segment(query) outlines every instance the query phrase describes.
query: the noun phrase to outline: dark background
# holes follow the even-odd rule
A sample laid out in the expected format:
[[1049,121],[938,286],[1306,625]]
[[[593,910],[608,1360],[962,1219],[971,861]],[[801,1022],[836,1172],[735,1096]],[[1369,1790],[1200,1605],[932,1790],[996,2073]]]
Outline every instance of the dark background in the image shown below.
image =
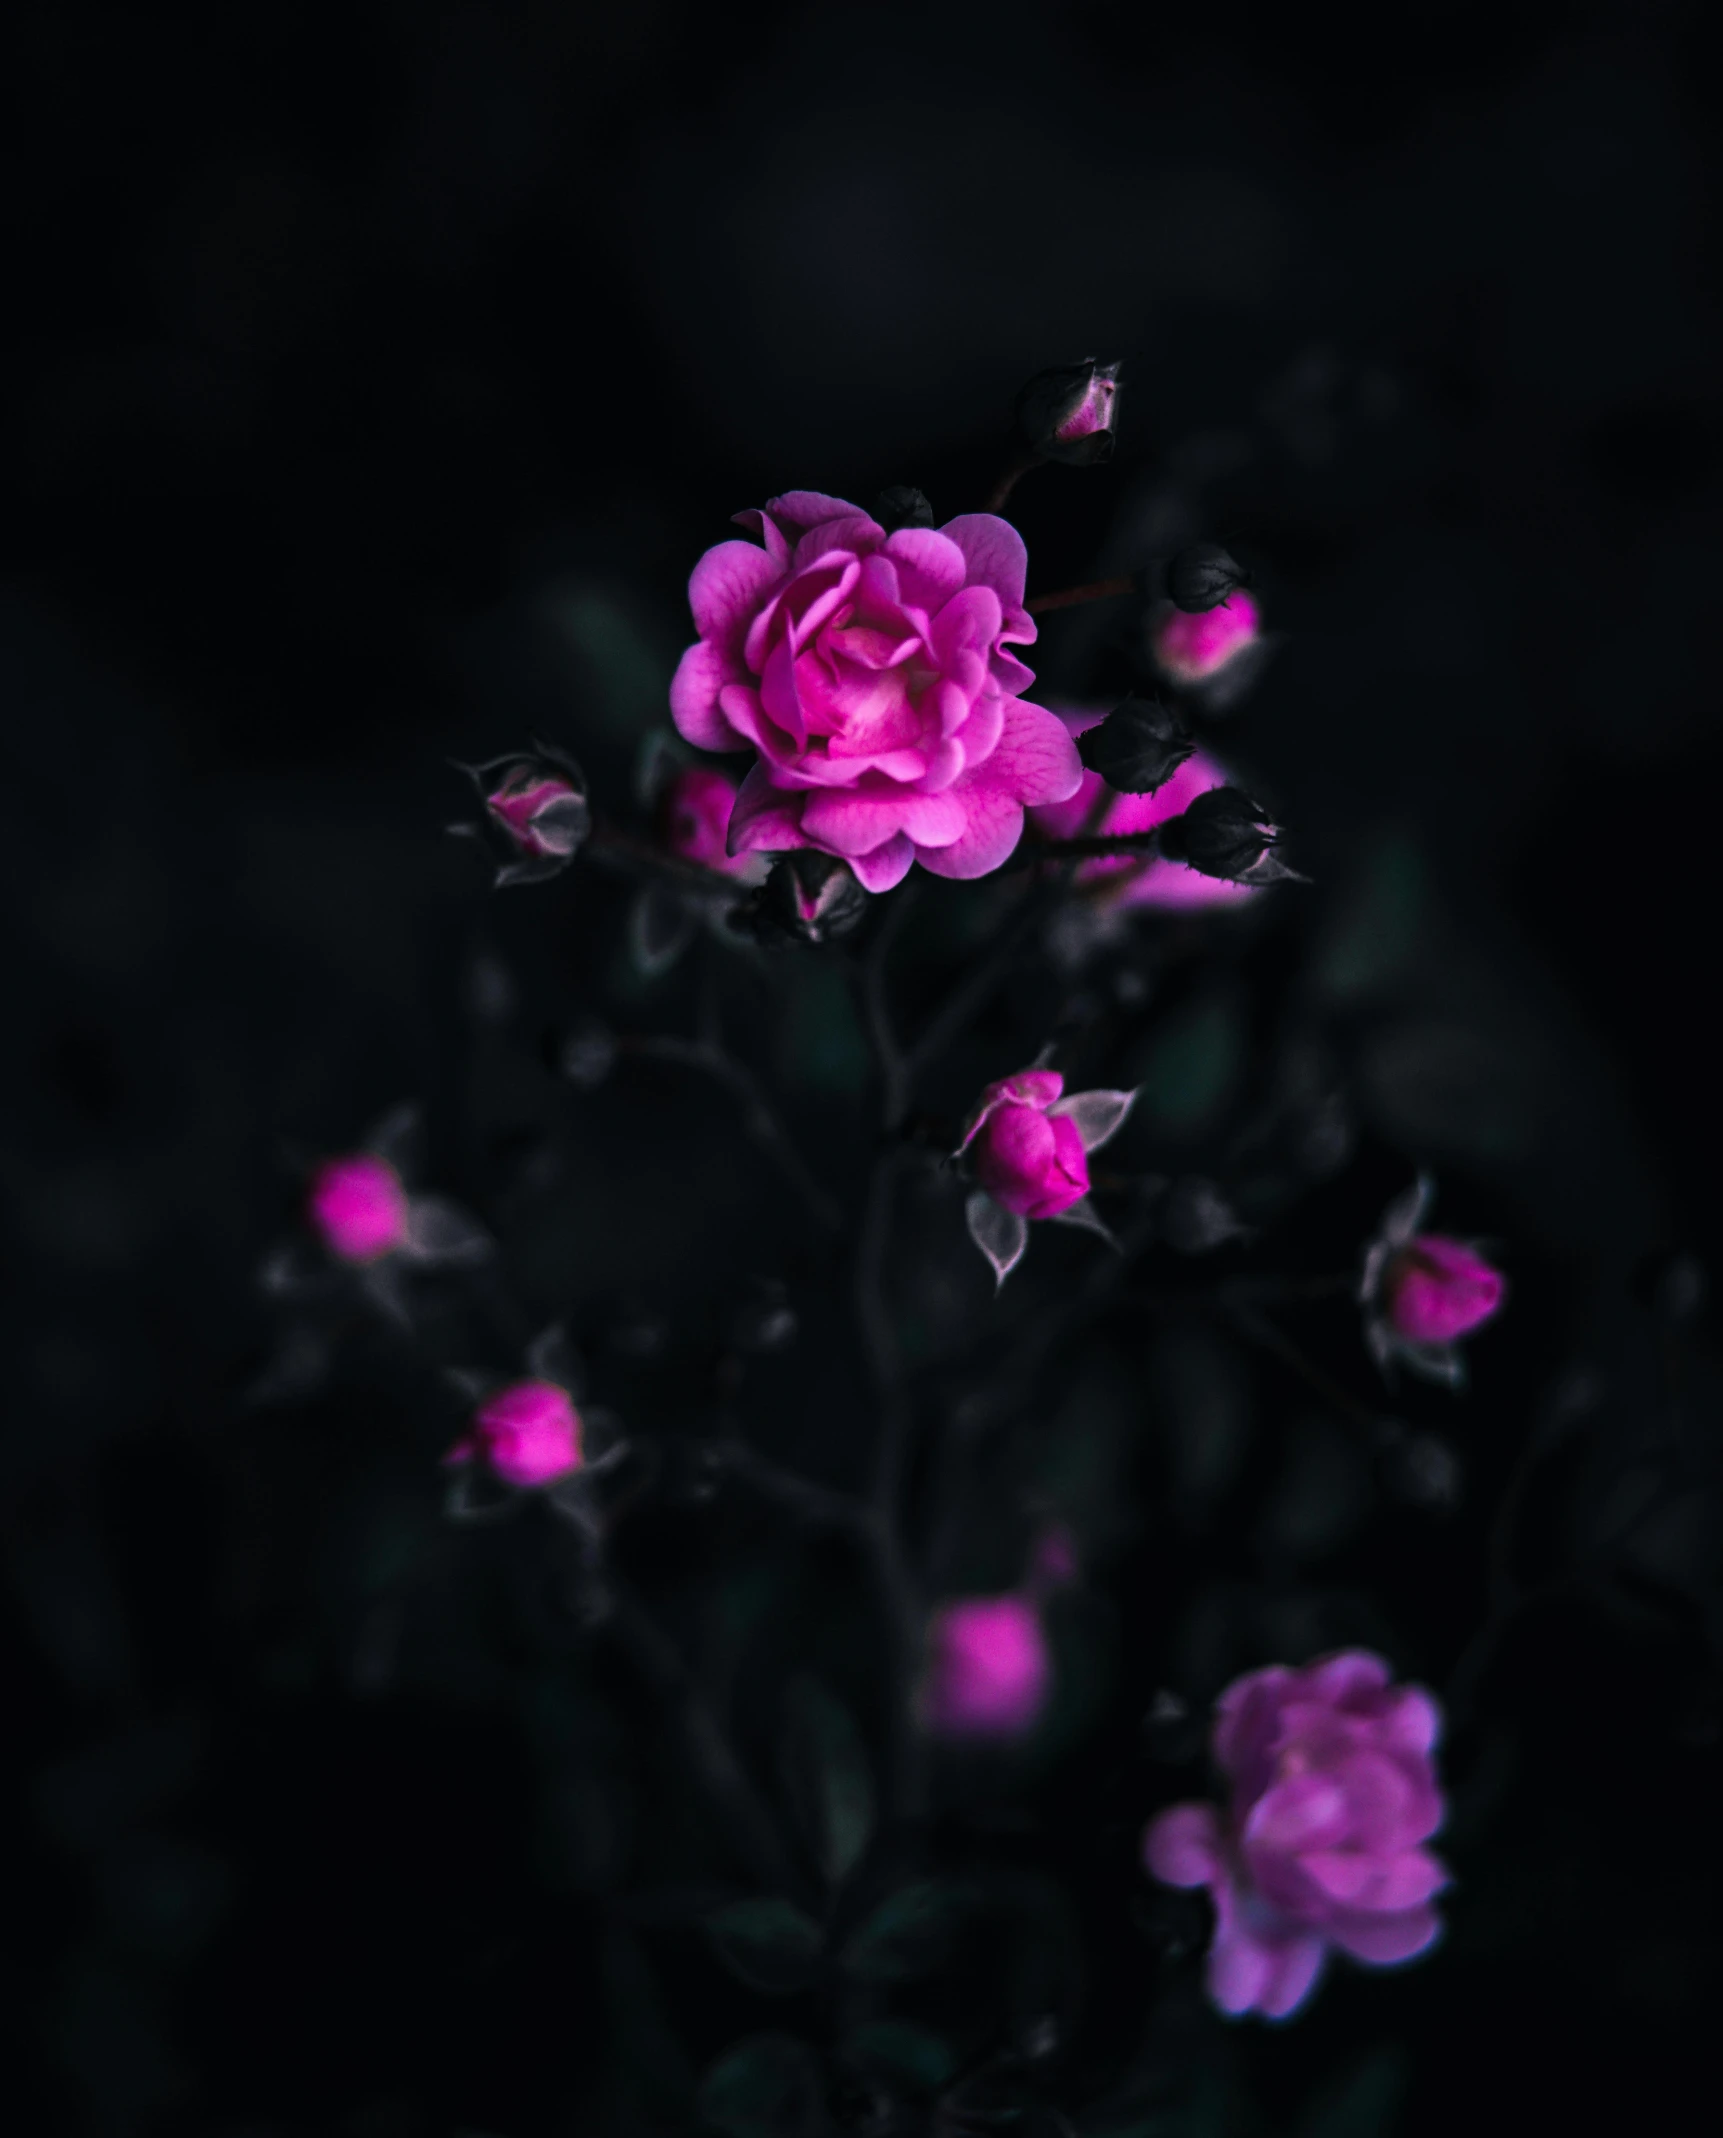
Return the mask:
[[[1632,1274],[1654,1249],[1717,1252],[1719,1151],[1712,1024],[1721,359],[1711,58],[1702,8],[1406,6],[1364,30],[1286,8],[485,6],[98,8],[67,0],[4,31],[7,243],[0,681],[8,871],[9,1545],[17,1751],[11,2007],[29,2034],[8,2075],[33,2130],[401,2133],[570,2129],[611,2022],[595,2018],[594,1902],[540,1877],[519,1799],[530,1754],[461,1677],[397,1700],[354,1683],[341,1538],[366,1387],[263,1428],[234,1418],[268,1336],[250,1274],[292,1211],[291,1154],[343,1146],[403,1094],[427,1102],[440,1174],[505,1231],[548,1104],[486,1026],[486,974],[510,973],[528,1023],[574,974],[596,989],[615,901],[487,906],[468,854],[440,835],[461,797],[447,766],[552,727],[619,793],[683,637],[685,573],[735,509],[796,485],[859,497],[907,479],[948,516],[986,493],[1015,385],[1043,362],[1122,354],[1129,388],[1115,464],[1031,475],[1015,501],[1036,589],[1127,563],[1169,534],[1223,532],[1251,555],[1283,648],[1233,732],[1318,880],[1331,996],[1361,1003],[1397,958],[1401,1007],[1365,1051],[1377,1136],[1492,1183],[1476,1205],[1524,1258],[1527,1348],[1490,1420],[1512,1436],[1574,1362],[1629,1387],[1653,1335]],[[1715,1974],[1715,1501],[1703,1499],[1661,1564],[1653,1633],[1572,1620],[1500,1698],[1530,1717],[1522,1817],[1476,1877],[1499,1938],[1469,1979],[1454,1956],[1325,2015],[1304,2072],[1385,2024],[1420,2030],[1409,2130],[1663,2117],[1697,2084]],[[533,1234],[543,1283],[601,1327],[699,1298],[704,1238],[731,1206],[715,1111],[666,1084],[627,1120],[658,1148],[581,1175],[603,1237]],[[1079,618],[1043,639],[1048,688],[1081,680],[1105,625]]]

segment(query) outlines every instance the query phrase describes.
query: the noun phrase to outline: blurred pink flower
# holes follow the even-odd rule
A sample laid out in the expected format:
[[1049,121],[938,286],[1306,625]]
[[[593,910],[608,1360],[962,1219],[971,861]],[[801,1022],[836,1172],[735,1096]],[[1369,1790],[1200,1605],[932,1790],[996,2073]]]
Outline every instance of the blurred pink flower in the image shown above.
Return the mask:
[[1156,661],[1169,679],[1186,685],[1201,683],[1215,676],[1260,635],[1260,609],[1254,597],[1242,588],[1235,589],[1223,604],[1195,614],[1169,606],[1155,619],[1151,640]]
[[761,865],[747,857],[729,855],[726,843],[737,792],[737,783],[721,771],[705,766],[689,766],[677,772],[665,786],[658,806],[664,842],[670,851],[681,858],[727,874],[743,876],[757,874]]
[[543,1486],[582,1466],[581,1422],[568,1390],[555,1382],[527,1379],[498,1389],[477,1406],[469,1432],[443,1457],[446,1464],[457,1465],[480,1460],[503,1482],[521,1488]]
[[689,596],[700,638],[684,655],[671,688],[671,708],[680,733],[699,748],[759,752],[735,805],[727,841],[732,854],[811,847],[848,862],[865,889],[882,892],[899,882],[915,860],[947,877],[973,878],[1000,867],[1020,839],[1024,805],[1060,800],[1075,790],[1082,770],[1065,726],[1018,695],[1033,675],[1008,649],[1037,635],[1022,603],[1027,554],[1015,528],[991,514],[962,515],[942,529],[903,527],[889,535],[859,507],[815,493],[794,491],[736,518],[763,542],[728,541],[708,551],[692,574]]
[[1456,1345],[1499,1313],[1507,1295],[1507,1279],[1470,1243],[1421,1229],[1433,1202],[1433,1184],[1421,1174],[1413,1187],[1392,1201],[1366,1254],[1360,1288],[1368,1347],[1384,1371],[1397,1361],[1423,1377],[1459,1388],[1465,1380],[1464,1362]]
[[[1049,838],[1071,838],[1089,833],[1112,834],[1146,831],[1182,814],[1199,794],[1227,784],[1228,775],[1212,758],[1198,749],[1152,794],[1115,794],[1109,803],[1104,799],[1112,792],[1097,772],[1085,770],[1076,792],[1062,802],[1036,807],[1031,813],[1035,827]],[[1076,881],[1083,886],[1111,886],[1108,895],[1111,904],[1169,909],[1194,909],[1235,904],[1254,896],[1253,887],[1213,877],[1162,856],[1098,856],[1080,864]],[[1058,714],[1074,737],[1100,724],[1107,714],[1101,709],[1058,708]]]
[[1226,2013],[1289,2017],[1314,1990],[1330,1948],[1370,1965],[1393,1965],[1426,1951],[1441,1932],[1432,1899],[1450,1881],[1440,1861],[1424,1847],[1445,1814],[1432,1759],[1441,1721],[1435,1702],[1422,1688],[1392,1685],[1389,1667],[1373,1654],[1349,1650],[1296,1670],[1275,1665],[1236,1679],[1217,1703],[1212,1752],[1231,1789],[1225,1813],[1206,1803],[1176,1804],[1154,1818],[1144,1838],[1150,1873],[1168,1885],[1209,1888],[1217,1918],[1207,1966],[1209,1994]]
[[328,1252],[338,1260],[355,1264],[371,1263],[401,1248],[408,1241],[409,1199],[398,1172],[386,1159],[368,1152],[324,1160],[313,1175],[305,1208],[310,1226]]
[[922,1725],[934,1734],[951,1738],[1008,1739],[1024,1736],[1041,1716],[1051,1688],[1052,1668],[1044,1631],[1034,1603],[1016,1593],[1001,1596],[959,1599],[941,1606],[931,1616],[926,1635],[926,1664],[918,1695]]

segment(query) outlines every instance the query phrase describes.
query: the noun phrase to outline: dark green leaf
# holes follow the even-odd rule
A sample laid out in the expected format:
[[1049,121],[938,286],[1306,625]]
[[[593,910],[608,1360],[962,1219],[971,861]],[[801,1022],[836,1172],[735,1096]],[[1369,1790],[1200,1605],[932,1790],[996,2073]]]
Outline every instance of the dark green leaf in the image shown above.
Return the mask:
[[725,2054],[708,2071],[701,2087],[701,2106],[706,2122],[731,2138],[817,2138],[829,2128],[817,2056],[805,2043],[785,2035],[765,2034],[749,2038]]
[[846,2044],[849,2054],[872,2074],[912,2091],[933,2092],[948,2082],[956,2069],[956,2058],[945,2040],[928,2030],[908,2021],[889,2019],[870,2023],[855,2030]]
[[771,1895],[736,1902],[706,1917],[705,1927],[721,1960],[747,1985],[769,1995],[791,1994],[806,1987],[817,1971],[824,1938],[819,1926],[787,1900]]
[[859,1929],[844,1952],[844,1965],[851,1974],[866,1981],[903,1981],[922,1976],[936,1966],[956,1926],[965,1904],[964,1890],[948,1882],[928,1881],[907,1885],[887,1899]]
[[874,1791],[860,1732],[847,1710],[813,1679],[803,1677],[790,1690],[784,1754],[786,1782],[801,1828],[815,1859],[829,1881],[835,1885],[849,1873],[866,1849],[874,1821]]

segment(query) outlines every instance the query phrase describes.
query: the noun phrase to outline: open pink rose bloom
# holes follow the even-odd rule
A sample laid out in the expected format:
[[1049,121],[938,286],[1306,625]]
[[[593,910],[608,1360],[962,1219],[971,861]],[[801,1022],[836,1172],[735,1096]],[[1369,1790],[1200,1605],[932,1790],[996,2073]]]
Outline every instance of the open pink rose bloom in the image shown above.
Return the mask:
[[1075,792],[1083,771],[1065,724],[1018,695],[1034,678],[1010,646],[1031,643],[1037,633],[1023,606],[1026,555],[1022,539],[1006,521],[985,513],[961,516],[940,529],[902,528],[889,535],[859,507],[815,493],[793,492],[738,517],[762,542],[728,541],[706,552],[690,578],[690,599],[700,639],[684,654],[670,692],[675,726],[697,748],[758,752],[738,797],[727,836],[730,854],[811,847],[846,861],[867,890],[881,892],[899,883],[915,860],[938,875],[973,879],[1000,867],[1019,841],[1025,806],[1060,801]]
[[505,1386],[487,1397],[476,1409],[469,1431],[443,1459],[450,1466],[480,1460],[503,1482],[523,1489],[545,1485],[582,1466],[581,1423],[568,1389],[548,1380],[527,1380]]
[[377,1154],[362,1153],[326,1160],[313,1176],[306,1204],[307,1220],[328,1252],[345,1263],[370,1263],[400,1248],[408,1238],[409,1200],[396,1169]]
[[1217,1918],[1207,1965],[1209,1993],[1224,2012],[1286,2018],[1311,1995],[1331,1948],[1369,1965],[1394,1965],[1428,1950],[1441,1931],[1431,1900],[1449,1882],[1443,1866],[1425,1846],[1445,1815],[1432,1761],[1440,1724],[1435,1700],[1419,1687],[1392,1685],[1389,1667],[1373,1654],[1349,1650],[1299,1669],[1271,1666],[1235,1680],[1217,1703],[1212,1751],[1231,1788],[1225,1812],[1205,1803],[1178,1804],[1157,1815],[1144,1835],[1147,1868],[1165,1884],[1209,1889]]
[[[1062,839],[1095,834],[1121,834],[1148,831],[1182,814],[1199,794],[1228,784],[1228,774],[1210,757],[1199,749],[1151,794],[1116,794],[1095,771],[1085,770],[1078,788],[1068,799],[1032,810],[1035,827],[1049,838]],[[1079,886],[1106,891],[1110,903],[1161,909],[1198,909],[1239,904],[1256,895],[1254,887],[1210,876],[1160,855],[1095,856],[1081,863],[1076,876]],[[1101,709],[1059,708],[1059,715],[1075,738],[1101,723],[1107,714]]]
[[1027,1733],[1039,1718],[1051,1688],[1052,1671],[1044,1630],[1033,1602],[1019,1594],[963,1599],[946,1604],[934,1613],[928,1628],[926,1667],[920,1690],[920,1712],[924,1727],[934,1734],[954,1738],[1007,1740]]

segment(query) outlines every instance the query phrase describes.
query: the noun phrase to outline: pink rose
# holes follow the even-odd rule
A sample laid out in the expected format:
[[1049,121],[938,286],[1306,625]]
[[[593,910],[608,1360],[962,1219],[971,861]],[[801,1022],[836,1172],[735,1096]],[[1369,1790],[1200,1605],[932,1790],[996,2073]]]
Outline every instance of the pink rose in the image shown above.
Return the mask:
[[451,1466],[480,1460],[503,1482],[523,1489],[543,1486],[582,1466],[581,1422],[568,1389],[553,1382],[527,1379],[498,1389],[477,1406],[469,1432],[443,1458]]
[[[1112,834],[1146,831],[1183,814],[1199,794],[1227,785],[1227,773],[1200,749],[1175,770],[1152,794],[1114,794],[1098,773],[1085,770],[1076,792],[1064,801],[1036,808],[1031,814],[1036,827],[1049,838],[1071,838],[1089,833]],[[1076,878],[1080,885],[1106,888],[1108,904],[1166,909],[1194,909],[1235,904],[1253,896],[1252,886],[1219,879],[1158,855],[1099,856],[1081,863]],[[1099,709],[1059,708],[1059,715],[1074,738],[1100,724],[1107,714]]]
[[1209,1888],[1217,1918],[1207,1966],[1209,1993],[1224,2012],[1286,2018],[1311,1995],[1331,1947],[1369,1965],[1395,1965],[1429,1949],[1440,1933],[1432,1899],[1449,1881],[1442,1864],[1424,1847],[1445,1814],[1432,1763],[1440,1716],[1431,1695],[1416,1686],[1393,1687],[1387,1665],[1374,1655],[1351,1650],[1296,1670],[1278,1666],[1249,1673],[1230,1685],[1216,1706],[1213,1753],[1231,1788],[1224,1815],[1207,1803],[1176,1804],[1154,1818],[1144,1838],[1150,1873],[1168,1885]]
[[678,771],[665,787],[658,805],[663,839],[670,852],[707,868],[738,876],[755,876],[764,864],[728,854],[727,840],[737,793],[737,783],[717,769],[693,765]]
[[1022,602],[1027,553],[1011,525],[986,513],[958,517],[942,529],[902,527],[889,535],[859,507],[814,493],[792,492],[737,520],[760,534],[764,546],[732,540],[707,551],[692,575],[689,594],[700,639],[684,655],[670,691],[673,716],[681,735],[701,749],[758,751],[735,806],[727,841],[730,854],[811,847],[847,862],[866,889],[879,892],[898,884],[914,860],[949,878],[984,876],[1005,862],[1020,838],[1025,805],[1059,800],[1075,791],[1082,769],[1070,736],[1057,718],[1019,698],[1032,673],[1006,648],[1036,637]]
[[1359,1295],[1366,1314],[1366,1340],[1373,1355],[1385,1370],[1397,1361],[1425,1378],[1456,1387],[1463,1385],[1466,1370],[1456,1344],[1497,1315],[1506,1298],[1506,1279],[1471,1243],[1420,1229],[1433,1200],[1432,1182],[1422,1174],[1413,1188],[1391,1202],[1366,1255]]
[[923,1726],[933,1734],[954,1738],[1009,1739],[1025,1735],[1039,1718],[1051,1688],[1052,1670],[1044,1631],[1035,1605],[1023,1595],[960,1599],[935,1610],[928,1626],[925,1670],[919,1690],[919,1710]]
[[1174,681],[1188,685],[1201,683],[1215,676],[1260,636],[1260,611],[1254,596],[1238,587],[1222,604],[1195,614],[1170,606],[1156,619],[1150,638],[1155,658],[1164,673]]
[[407,1192],[395,1167],[379,1155],[360,1153],[324,1161],[314,1173],[305,1205],[308,1223],[328,1252],[339,1261],[356,1264],[372,1263],[404,1246],[408,1240],[410,1207]]
[[957,1156],[967,1152],[978,1188],[966,1207],[969,1232],[992,1264],[1000,1283],[1026,1250],[1028,1221],[1054,1219],[1106,1232],[1090,1207],[1087,1153],[1105,1143],[1122,1125],[1134,1101],[1134,1092],[1099,1089],[1064,1097],[1062,1073],[1032,1067],[987,1086],[965,1126]]

